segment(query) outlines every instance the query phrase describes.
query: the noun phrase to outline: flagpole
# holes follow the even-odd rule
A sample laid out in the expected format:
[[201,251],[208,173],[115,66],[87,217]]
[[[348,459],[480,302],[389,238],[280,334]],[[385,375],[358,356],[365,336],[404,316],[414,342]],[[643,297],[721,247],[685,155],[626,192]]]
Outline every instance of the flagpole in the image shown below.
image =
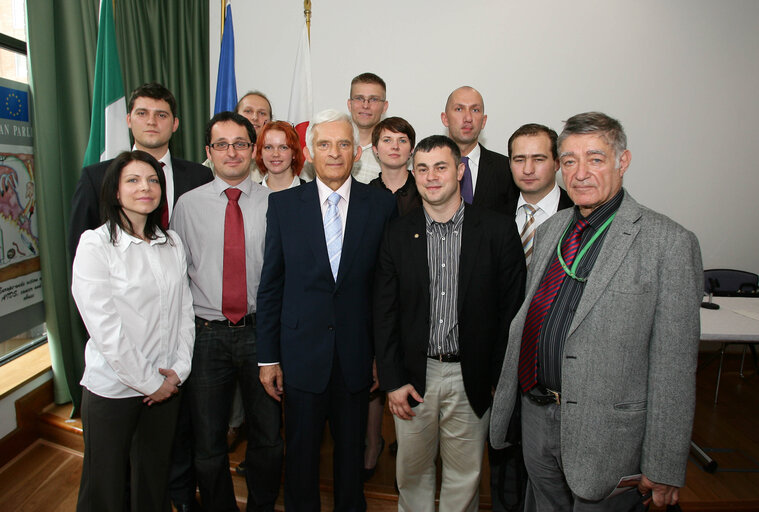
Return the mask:
[[311,15],[311,4],[312,4],[311,0],[304,0],[304,13],[306,20],[306,24],[308,33],[309,47],[310,45],[310,37]]
[[223,39],[224,26],[225,22],[226,8],[225,10],[226,4],[226,0],[220,0],[221,8],[221,16],[220,41]]

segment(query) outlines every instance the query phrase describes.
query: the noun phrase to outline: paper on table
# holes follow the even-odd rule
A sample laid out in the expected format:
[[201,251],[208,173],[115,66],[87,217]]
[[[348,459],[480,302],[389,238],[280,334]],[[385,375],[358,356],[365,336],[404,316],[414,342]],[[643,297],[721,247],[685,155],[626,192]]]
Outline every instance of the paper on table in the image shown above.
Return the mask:
[[607,496],[607,499],[627,491],[631,488],[635,488],[640,483],[641,479],[641,474],[630,475],[621,477],[616,488]]
[[751,311],[745,310],[734,310],[735,314],[736,313],[759,321],[759,313]]

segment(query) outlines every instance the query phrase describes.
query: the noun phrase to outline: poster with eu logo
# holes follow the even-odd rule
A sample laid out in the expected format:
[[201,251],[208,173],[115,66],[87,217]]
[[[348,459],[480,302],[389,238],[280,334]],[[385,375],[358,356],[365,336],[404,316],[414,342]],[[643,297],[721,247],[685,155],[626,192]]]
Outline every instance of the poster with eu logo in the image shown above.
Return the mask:
[[0,79],[0,317],[42,301],[39,249],[39,233],[37,224],[33,143],[29,98],[29,89],[26,84]]

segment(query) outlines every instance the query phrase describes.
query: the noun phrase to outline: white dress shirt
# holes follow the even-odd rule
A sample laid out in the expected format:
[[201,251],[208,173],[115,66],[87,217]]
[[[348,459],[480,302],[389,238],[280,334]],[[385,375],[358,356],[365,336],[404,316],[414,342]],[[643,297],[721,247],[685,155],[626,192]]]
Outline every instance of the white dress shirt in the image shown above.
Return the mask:
[[[298,176],[293,176],[293,180],[289,186],[286,188],[292,188],[296,187],[300,185],[300,180]],[[267,173],[263,178],[261,182],[261,185],[266,188],[269,189],[271,188],[268,186],[268,180],[269,174]]]
[[328,206],[328,198],[333,192],[337,192],[341,198],[337,205],[342,226],[342,235],[344,240],[345,234],[351,185],[352,181],[350,177],[335,191],[323,183],[317,176],[316,181],[322,217],[324,220]]
[[[535,224],[535,229],[558,211],[558,206],[560,198],[559,184],[555,183],[553,189],[536,204],[532,204],[536,209],[534,214]],[[515,220],[518,232],[520,233],[526,221],[526,214],[525,209],[521,207],[527,203],[520,192],[520,194],[517,205]]]
[[373,151],[372,145],[371,143],[365,146],[362,146],[362,153],[359,161],[353,163],[352,176],[358,181],[362,183],[367,184],[374,179],[378,177],[381,170],[379,163]]
[[116,244],[111,243],[107,225],[102,225],[98,229],[85,231],[81,237],[73,264],[72,293],[90,336],[85,349],[85,369],[81,384],[94,394],[108,398],[125,398],[150,395],[158,390],[165,380],[158,368],[173,369],[182,383],[186,380],[190,372],[195,330],[191,295],[187,279],[187,268],[182,240],[173,231],[169,231],[173,245],[162,236],[155,240],[146,242],[119,230]]
[[473,196],[476,192],[477,178],[478,177],[479,161],[481,154],[481,148],[479,144],[476,144],[472,151],[467,155],[461,155],[469,158],[469,166],[472,179],[472,190]]

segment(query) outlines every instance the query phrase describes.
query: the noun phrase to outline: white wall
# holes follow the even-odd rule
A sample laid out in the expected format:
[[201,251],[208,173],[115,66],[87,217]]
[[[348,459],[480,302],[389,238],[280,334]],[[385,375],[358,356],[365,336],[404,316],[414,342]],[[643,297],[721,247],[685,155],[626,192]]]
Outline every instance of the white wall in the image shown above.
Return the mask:
[[[344,109],[351,77],[368,70],[383,76],[388,85],[389,114],[408,118],[421,137],[442,131],[439,115],[451,90],[464,83],[478,88],[484,96],[489,121],[482,140],[489,148],[505,153],[508,136],[521,124],[538,121],[561,131],[562,120],[582,111],[601,110],[619,119],[626,129],[633,160],[624,184],[637,200],[674,218],[700,237],[705,267],[733,267],[759,272],[759,237],[755,228],[759,218],[756,202],[759,180],[756,165],[759,76],[759,2],[748,0],[717,2],[709,0],[645,0],[633,2],[578,0],[571,2],[530,1],[388,0],[379,3],[351,0],[313,0],[312,35],[312,62],[315,111],[330,107]],[[263,90],[272,100],[275,117],[286,118],[296,48],[303,20],[302,0],[233,0],[238,94],[252,88]],[[214,98],[220,34],[220,1],[210,0],[211,106]]]

